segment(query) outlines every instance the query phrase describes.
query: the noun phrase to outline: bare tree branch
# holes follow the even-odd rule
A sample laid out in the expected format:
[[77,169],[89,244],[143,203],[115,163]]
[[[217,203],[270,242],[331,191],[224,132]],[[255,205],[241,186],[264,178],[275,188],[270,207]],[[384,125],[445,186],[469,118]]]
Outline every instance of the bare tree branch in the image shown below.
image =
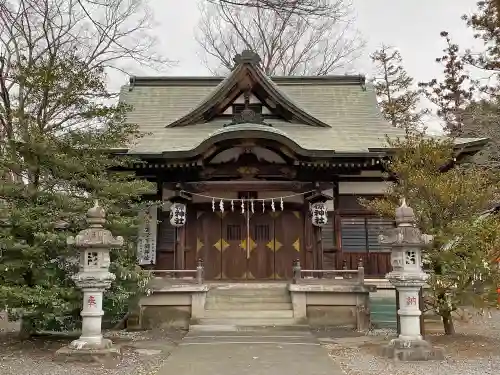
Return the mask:
[[333,3],[328,1],[329,13],[325,15],[303,16],[296,13],[293,8],[277,10],[261,7],[248,8],[226,3],[201,5],[201,17],[196,38],[202,50],[202,58],[206,66],[215,74],[233,67],[232,58],[244,49],[250,49],[258,53],[262,60],[262,67],[268,75],[324,75],[347,70],[365,46],[358,33],[353,28],[350,5],[342,0],[337,0]]
[[335,8],[335,3],[333,4],[328,0],[207,0],[208,3],[219,5],[226,5],[243,8],[250,8],[268,10],[285,14],[292,13],[295,15],[308,17],[313,16],[318,16],[322,17],[331,15],[331,11]]
[[15,0],[0,2],[0,117],[1,133],[13,139],[27,137],[35,124],[39,131],[57,131],[83,125],[89,125],[86,113],[89,109],[83,100],[94,101],[94,109],[114,96],[104,86],[95,91],[95,84],[90,91],[85,91],[85,84],[82,80],[95,80],[109,68],[125,71],[133,62],[157,67],[169,64],[167,59],[154,53],[155,40],[150,33],[150,14],[144,0]]

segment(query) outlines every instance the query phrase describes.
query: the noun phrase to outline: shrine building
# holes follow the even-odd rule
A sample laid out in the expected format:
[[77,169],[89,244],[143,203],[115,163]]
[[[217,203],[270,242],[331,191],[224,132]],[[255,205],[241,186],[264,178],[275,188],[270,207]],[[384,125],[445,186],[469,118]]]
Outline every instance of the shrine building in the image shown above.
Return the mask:
[[[393,220],[376,217],[359,204],[359,197],[370,199],[382,195],[390,182],[384,179],[382,161],[390,155],[385,138],[404,136],[403,130],[391,126],[381,115],[373,88],[362,76],[323,76],[307,77],[283,76],[269,77],[260,69],[258,56],[249,50],[235,57],[235,68],[225,77],[132,77],[129,84],[121,88],[121,101],[134,107],[127,120],[138,125],[145,136],[122,152],[139,157],[144,163],[136,166],[136,175],[157,183],[157,194],[143,198],[164,203],[151,206],[148,221],[142,228],[139,250],[140,263],[147,268],[164,270],[195,269],[198,259],[203,259],[206,280],[291,280],[293,261],[299,260],[304,269],[355,269],[362,258],[367,278],[383,277],[390,269],[390,251],[378,244],[378,234],[385,228],[393,226]],[[457,139],[457,157],[473,154],[483,147],[486,139]]]

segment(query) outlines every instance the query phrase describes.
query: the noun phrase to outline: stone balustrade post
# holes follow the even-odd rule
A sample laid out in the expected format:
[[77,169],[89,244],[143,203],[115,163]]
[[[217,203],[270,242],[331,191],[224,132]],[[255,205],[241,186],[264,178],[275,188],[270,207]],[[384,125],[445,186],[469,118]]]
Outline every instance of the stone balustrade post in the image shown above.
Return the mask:
[[198,284],[203,284],[204,278],[204,268],[203,261],[200,257],[197,262],[196,273],[196,279]]
[[301,269],[300,260],[298,259],[293,262],[293,279],[294,283],[298,283],[301,278]]

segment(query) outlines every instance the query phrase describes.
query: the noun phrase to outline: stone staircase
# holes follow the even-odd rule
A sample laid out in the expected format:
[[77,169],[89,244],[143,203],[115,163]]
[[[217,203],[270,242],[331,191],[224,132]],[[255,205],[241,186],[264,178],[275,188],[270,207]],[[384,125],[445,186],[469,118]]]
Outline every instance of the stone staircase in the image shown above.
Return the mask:
[[230,331],[239,330],[248,330],[266,327],[298,328],[303,326],[297,324],[293,316],[293,310],[290,295],[286,284],[249,284],[229,284],[221,285],[213,284],[207,294],[204,316],[191,326],[190,330],[226,330]]

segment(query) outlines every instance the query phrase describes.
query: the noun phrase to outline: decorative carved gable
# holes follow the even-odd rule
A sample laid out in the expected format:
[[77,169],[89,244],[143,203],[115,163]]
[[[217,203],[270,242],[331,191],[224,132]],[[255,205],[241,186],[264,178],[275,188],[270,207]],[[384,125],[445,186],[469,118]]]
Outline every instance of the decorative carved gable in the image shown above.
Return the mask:
[[197,107],[183,117],[167,126],[172,127],[185,126],[208,122],[221,115],[227,114],[228,108],[234,104],[240,104],[243,97],[244,109],[233,117],[231,124],[246,123],[265,124],[263,113],[258,113],[252,108],[252,104],[260,103],[271,114],[283,120],[318,127],[329,127],[329,126],[292,103],[260,68],[260,59],[258,55],[250,51],[244,51],[234,58],[235,66],[229,76],[216,88],[212,94]]

